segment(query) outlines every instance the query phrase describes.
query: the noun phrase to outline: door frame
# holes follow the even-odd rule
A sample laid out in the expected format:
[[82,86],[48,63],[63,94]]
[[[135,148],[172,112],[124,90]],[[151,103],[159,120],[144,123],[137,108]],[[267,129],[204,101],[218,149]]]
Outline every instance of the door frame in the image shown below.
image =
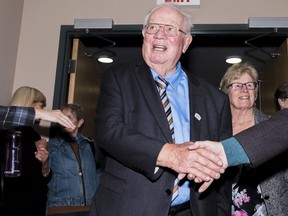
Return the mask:
[[[75,30],[73,25],[62,25],[60,32],[59,46],[57,62],[56,74],[54,90],[53,103],[53,109],[58,109],[66,101],[67,95],[67,89],[69,81],[69,59],[71,58],[71,54],[72,44],[73,38],[92,37],[98,36],[105,37],[115,37],[129,35],[141,36],[142,32],[142,25],[114,25],[112,29],[108,29],[84,30],[86,29],[81,30],[77,29]],[[274,29],[250,29],[248,24],[194,24],[192,32],[193,37],[219,37],[223,36],[240,37],[256,37],[260,35],[266,35],[272,32]],[[287,37],[287,29],[278,29],[276,37]]]

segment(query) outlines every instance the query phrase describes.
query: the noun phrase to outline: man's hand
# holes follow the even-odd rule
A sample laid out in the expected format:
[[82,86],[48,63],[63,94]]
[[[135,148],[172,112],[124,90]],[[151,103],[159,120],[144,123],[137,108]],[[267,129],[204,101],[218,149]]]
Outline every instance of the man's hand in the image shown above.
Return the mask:
[[194,148],[192,142],[188,142],[181,144],[172,144],[166,143],[163,147],[158,156],[157,161],[157,166],[167,167],[172,169],[178,173],[179,173],[178,178],[181,179],[185,177],[188,173],[190,176],[190,180],[196,177],[204,181],[211,181],[211,178],[216,179],[220,178],[220,174],[224,172],[223,165],[220,157],[212,151],[204,150],[200,148]]
[[[213,153],[219,157],[223,163],[222,168],[225,169],[228,167],[228,164],[225,152],[223,146],[220,142],[208,141],[198,141],[191,145],[189,146],[189,150],[194,151],[195,151],[205,157],[209,160],[211,159],[211,153]],[[194,177],[194,181],[197,183],[204,181],[204,182],[200,187],[198,191],[200,192],[204,192],[212,183],[216,178],[214,178],[211,176],[210,180],[206,181],[198,176],[195,176],[193,172],[188,174],[188,179],[193,179]],[[215,166],[214,165],[213,163],[208,163],[207,162],[206,167],[202,167],[202,169],[210,169]]]
[[[222,146],[221,142],[209,141],[197,141],[193,143],[195,144],[189,146],[189,150],[195,150],[203,156],[210,159],[211,153],[212,153],[220,158],[223,164],[222,165],[222,166],[225,170],[228,166],[228,163],[224,149],[223,144]],[[213,162],[215,159],[216,158],[213,158]]]
[[76,126],[72,123],[70,119],[66,116],[59,110],[49,110],[39,109],[35,108],[35,119],[39,119],[48,121],[58,123],[68,128],[75,129]]

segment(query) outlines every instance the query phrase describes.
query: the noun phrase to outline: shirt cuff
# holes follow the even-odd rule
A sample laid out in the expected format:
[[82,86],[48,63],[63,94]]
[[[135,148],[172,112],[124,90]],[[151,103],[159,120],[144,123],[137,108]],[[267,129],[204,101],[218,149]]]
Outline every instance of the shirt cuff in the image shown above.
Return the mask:
[[235,166],[243,164],[249,164],[250,162],[249,158],[240,144],[234,137],[231,137],[231,138],[221,141],[222,144],[224,148],[225,153],[227,158],[228,164],[228,166]]

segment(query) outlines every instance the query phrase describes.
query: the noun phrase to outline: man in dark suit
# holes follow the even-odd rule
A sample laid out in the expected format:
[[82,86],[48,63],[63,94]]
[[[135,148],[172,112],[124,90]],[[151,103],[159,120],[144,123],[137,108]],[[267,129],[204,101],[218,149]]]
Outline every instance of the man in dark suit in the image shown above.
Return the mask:
[[[145,19],[142,32],[144,39],[142,50],[143,58],[130,63],[112,67],[103,73],[101,88],[96,117],[96,140],[107,155],[105,168],[103,172],[90,214],[104,216],[110,215],[127,216],[147,215],[152,216],[177,215],[188,216],[212,216],[229,215],[230,211],[231,184],[224,179],[220,180],[204,193],[198,194],[198,184],[191,182],[186,178],[177,180],[177,174],[196,173],[203,172],[206,177],[206,169],[198,170],[198,166],[203,157],[195,151],[187,150],[191,140],[203,140],[210,139],[216,141],[222,140],[231,136],[231,115],[228,97],[213,86],[201,79],[194,76],[183,69],[179,61],[181,54],[185,53],[192,40],[191,31],[191,23],[188,15],[172,5],[162,5],[153,9]],[[163,84],[168,85],[163,92]],[[175,187],[176,193],[172,193]]]

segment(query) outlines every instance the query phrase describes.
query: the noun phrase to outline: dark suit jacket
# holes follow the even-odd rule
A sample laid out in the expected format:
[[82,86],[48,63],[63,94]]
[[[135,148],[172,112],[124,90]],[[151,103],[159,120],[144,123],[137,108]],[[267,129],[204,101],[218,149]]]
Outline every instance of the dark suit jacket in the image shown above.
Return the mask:
[[276,156],[288,150],[288,109],[283,109],[283,110],[276,112],[272,117],[267,120],[260,123],[234,136],[240,143],[248,156],[253,167],[256,167]]
[[[128,64],[119,65],[109,69],[103,73],[100,97],[98,104],[96,119],[97,136],[96,140],[107,155],[105,168],[100,181],[100,185],[95,196],[95,201],[90,215],[111,216],[139,216],[162,216],[167,215],[170,206],[174,181],[178,174],[167,168],[161,168],[154,174],[156,160],[163,145],[168,142],[172,143],[171,135],[161,101],[156,86],[149,68],[142,59]],[[206,82],[188,74],[189,96],[190,100],[191,140],[221,140],[231,136],[231,115],[228,97],[222,92]],[[224,181],[218,181],[206,192],[200,195],[197,191],[198,187],[195,183],[191,183],[191,196],[190,200],[193,215],[205,216],[228,215],[231,207],[231,184],[224,185]]]

